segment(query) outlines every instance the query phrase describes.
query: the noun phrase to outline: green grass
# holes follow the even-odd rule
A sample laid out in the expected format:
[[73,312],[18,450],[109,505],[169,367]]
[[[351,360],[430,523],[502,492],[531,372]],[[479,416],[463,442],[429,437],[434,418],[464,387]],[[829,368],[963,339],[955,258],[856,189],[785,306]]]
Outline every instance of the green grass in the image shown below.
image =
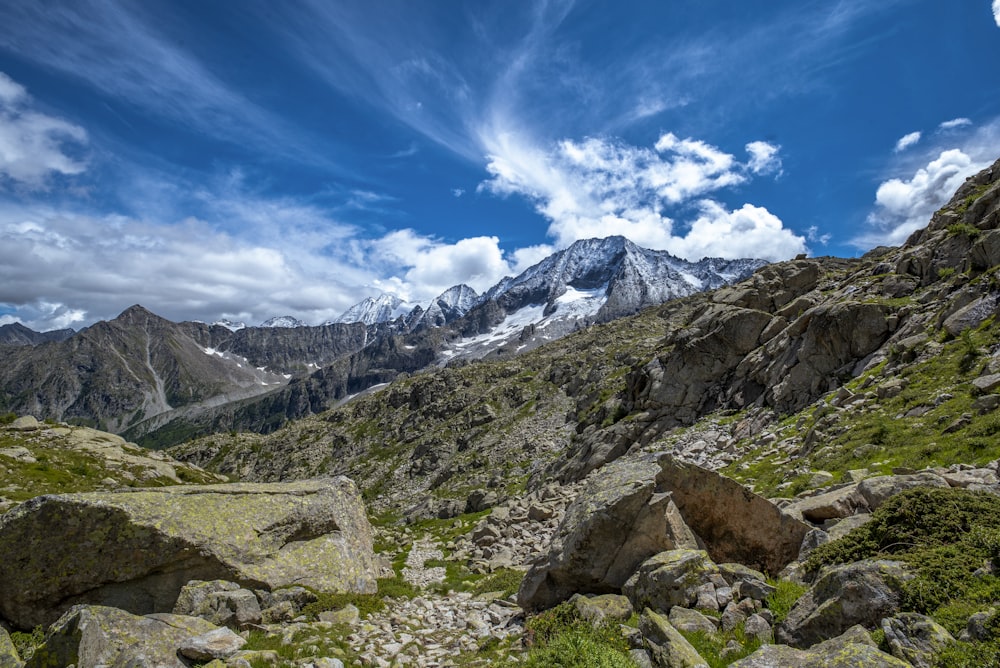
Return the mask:
[[990,607],[1000,596],[1000,578],[981,570],[985,563],[1000,567],[1000,498],[986,493],[955,489],[924,488],[908,490],[893,497],[874,513],[871,521],[841,539],[816,548],[806,562],[806,569],[814,571],[825,565],[875,558],[897,559],[907,563],[916,577],[903,584],[903,609],[930,615],[955,635],[963,629],[970,615]]
[[786,619],[791,609],[797,601],[809,588],[791,581],[771,579],[767,582],[777,589],[767,597],[765,605],[774,614],[774,625],[779,624]]
[[[838,412],[835,423],[826,427],[811,452],[786,462],[787,455],[779,453],[765,457],[753,452],[724,469],[723,473],[742,481],[753,479],[755,491],[766,496],[793,496],[805,488],[810,475],[800,469],[830,471],[838,481],[847,470],[870,469],[873,473],[888,474],[896,467],[919,469],[931,466],[946,466],[956,462],[981,465],[1000,457],[1000,416],[996,413],[979,414],[973,406],[978,394],[969,382],[980,374],[985,354],[1000,342],[1000,328],[990,320],[977,330],[967,330],[956,339],[944,342],[941,352],[926,359],[903,366],[887,377],[885,362],[845,385],[854,392],[872,392],[888,378],[898,378],[907,385],[896,397],[870,400],[878,405],[861,411]],[[779,424],[802,437],[820,421],[813,414],[815,408],[811,406],[786,418]],[[956,429],[950,429],[958,417],[969,414],[968,422]],[[863,391],[862,384],[870,377],[877,382]],[[907,415],[915,409],[921,409],[922,415]]]
[[386,606],[385,598],[413,598],[419,595],[419,590],[401,577],[397,577],[377,579],[378,591],[374,594],[314,592],[319,599],[307,605],[302,609],[302,614],[308,618],[315,620],[320,612],[338,610],[350,604],[358,608],[361,619],[365,618],[372,614],[383,610]]
[[636,664],[628,656],[628,646],[617,625],[602,625],[594,626],[579,617],[574,606],[567,601],[529,619],[526,624],[526,634],[531,640],[532,646],[524,662],[520,664],[532,668],[635,668]]
[[[742,623],[736,628],[729,632],[719,631],[715,633],[708,633],[704,631],[682,632],[682,634],[711,668],[722,668],[753,653],[763,644],[759,638],[748,638],[744,633]],[[733,640],[740,644],[740,650],[726,652],[727,646]]]

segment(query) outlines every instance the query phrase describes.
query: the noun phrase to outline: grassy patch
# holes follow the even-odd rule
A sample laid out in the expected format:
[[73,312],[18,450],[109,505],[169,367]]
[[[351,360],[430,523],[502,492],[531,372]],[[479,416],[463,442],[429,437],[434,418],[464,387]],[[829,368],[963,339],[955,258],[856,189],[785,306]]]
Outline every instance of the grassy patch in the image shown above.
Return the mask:
[[989,494],[958,489],[910,489],[893,497],[874,513],[871,521],[841,539],[817,548],[806,561],[806,569],[815,570],[826,564],[848,563],[862,559],[881,558],[901,560],[909,565],[916,577],[903,584],[903,609],[931,615],[956,636],[965,625],[970,614],[987,608],[1000,597],[1000,578],[983,570],[984,564],[1000,565],[1000,498]]
[[316,592],[318,600],[307,605],[302,610],[302,614],[311,619],[316,619],[319,613],[326,611],[339,610],[350,604],[358,608],[360,616],[364,618],[385,608],[385,598],[413,598],[420,594],[415,587],[400,576],[378,579],[378,591],[374,594]]
[[768,596],[766,602],[766,607],[771,611],[774,616],[774,625],[777,625],[786,619],[791,609],[801,596],[809,589],[802,585],[786,580],[769,580],[769,584],[776,587],[775,592]]
[[[759,638],[748,638],[744,633],[742,623],[730,632],[708,633],[704,631],[682,632],[682,634],[690,643],[711,668],[722,668],[753,653],[763,644]],[[739,644],[741,649],[734,651],[726,651],[728,643],[734,640]]]
[[523,665],[533,668],[548,668],[554,666],[565,668],[635,668],[635,664],[628,656],[628,645],[616,625],[606,625],[594,626],[579,617],[574,606],[565,602],[532,618],[526,623],[526,633],[533,644]]

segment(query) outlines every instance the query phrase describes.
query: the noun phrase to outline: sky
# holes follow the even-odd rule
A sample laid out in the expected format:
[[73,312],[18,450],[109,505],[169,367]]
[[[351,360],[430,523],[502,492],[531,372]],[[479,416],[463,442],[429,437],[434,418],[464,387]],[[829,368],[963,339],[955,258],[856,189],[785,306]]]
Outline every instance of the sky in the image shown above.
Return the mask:
[[901,245],[972,174],[1000,158],[1000,0],[748,0],[738,3],[721,0],[287,0],[6,1],[0,4],[0,289],[0,324],[20,322],[36,330],[86,326],[137,303],[173,321],[229,319],[254,324],[285,313],[318,325],[367,297],[387,292],[419,304],[462,282],[480,292],[580,239],[623,234],[639,244],[693,260],[708,256],[788,259],[801,253],[855,257],[878,245]]

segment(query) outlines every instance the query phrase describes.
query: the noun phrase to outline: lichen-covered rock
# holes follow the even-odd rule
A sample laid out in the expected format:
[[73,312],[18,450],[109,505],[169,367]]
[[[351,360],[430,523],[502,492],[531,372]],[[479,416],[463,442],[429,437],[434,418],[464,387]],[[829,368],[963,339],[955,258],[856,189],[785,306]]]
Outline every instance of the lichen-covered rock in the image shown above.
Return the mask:
[[708,668],[708,663],[699,655],[697,651],[670,623],[667,618],[647,608],[640,617],[639,627],[655,666],[659,668]]
[[866,560],[824,569],[811,589],[796,602],[785,621],[777,628],[776,637],[778,642],[800,648],[809,647],[821,641],[837,636],[856,624],[874,628],[883,618],[895,614],[899,609],[902,583],[913,577],[900,562],[880,560]]
[[580,617],[596,625],[615,622],[622,622],[628,619],[632,614],[634,609],[628,598],[624,596],[612,594],[589,596],[584,596],[577,594],[570,599]]
[[624,585],[623,592],[637,609],[650,608],[655,611],[667,613],[675,606],[692,607],[698,602],[698,589],[706,584],[712,584],[713,575],[719,577],[719,570],[704,551],[684,549],[661,552],[641,564],[636,572]]
[[893,656],[906,661],[916,668],[931,668],[934,664],[935,657],[943,648],[954,641],[952,635],[943,627],[926,616],[915,613],[901,613],[894,617],[883,619],[881,625]]
[[19,654],[10,637],[6,630],[0,625],[0,668],[21,668],[22,664]]
[[131,668],[185,668],[186,664],[177,655],[178,647],[188,639],[218,629],[202,619],[169,614],[158,614],[139,616],[111,607],[80,605],[72,608],[51,626],[46,634],[44,643],[26,663],[26,668],[45,668],[74,665],[78,668],[95,668],[99,666],[127,666]]
[[732,668],[905,668],[908,664],[888,654],[879,651],[871,636],[860,626],[854,626],[835,638],[817,644],[807,650],[796,649],[785,645],[765,645],[751,655],[732,664]]
[[75,603],[110,605],[139,614],[172,610],[182,587],[191,580],[230,580],[246,587],[268,589],[294,584],[310,586],[317,590],[373,593],[377,587],[371,531],[356,485],[346,478],[287,483],[171,487],[111,493],[89,493],[39,497],[22,505],[0,519],[0,614],[22,629],[51,622]]

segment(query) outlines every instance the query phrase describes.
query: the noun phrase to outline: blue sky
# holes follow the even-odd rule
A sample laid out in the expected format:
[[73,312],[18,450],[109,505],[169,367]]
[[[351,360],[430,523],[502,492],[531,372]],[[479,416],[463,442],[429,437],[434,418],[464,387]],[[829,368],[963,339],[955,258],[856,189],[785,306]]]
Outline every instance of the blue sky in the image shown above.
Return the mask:
[[1000,0],[851,0],[447,1],[66,1],[7,0],[0,7],[0,216],[0,323],[18,320],[36,329],[84,326],[137,302],[173,320],[233,318],[253,324],[283,313],[317,324],[384,290],[419,303],[462,281],[480,291],[578,239],[623,234],[640,244],[692,259],[704,256],[786,258],[799,254],[855,256],[878,244],[900,244],[968,176],[1000,156]]

